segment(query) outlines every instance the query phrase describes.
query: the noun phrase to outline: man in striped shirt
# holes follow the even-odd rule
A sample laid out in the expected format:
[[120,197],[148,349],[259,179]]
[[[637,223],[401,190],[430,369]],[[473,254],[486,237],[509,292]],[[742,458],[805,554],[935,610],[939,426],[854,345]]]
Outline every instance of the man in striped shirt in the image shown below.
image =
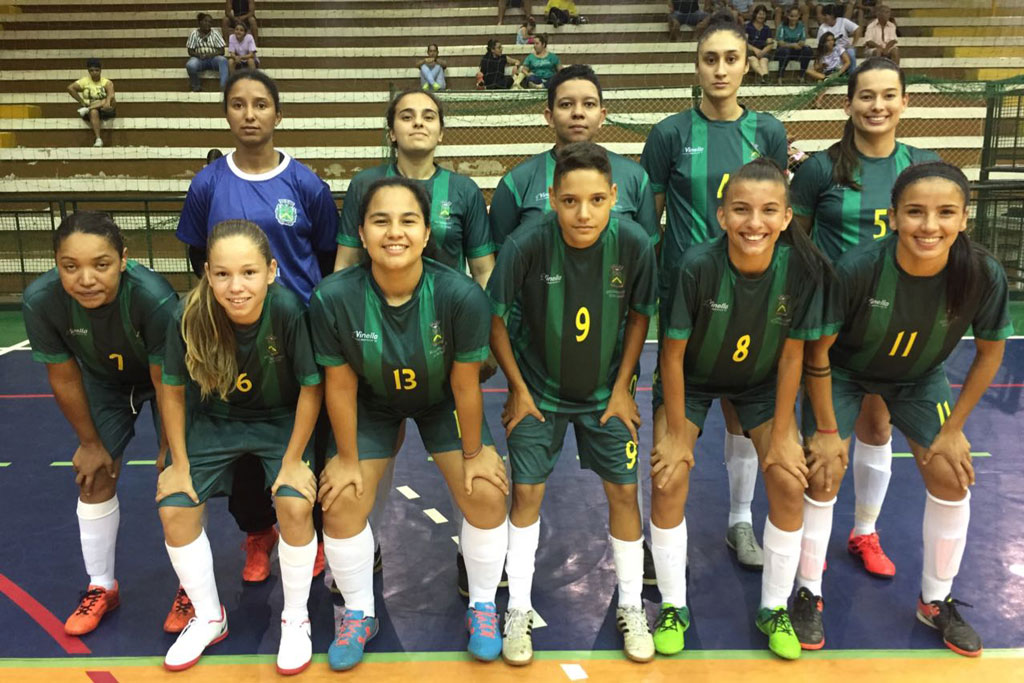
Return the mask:
[[197,17],[198,27],[191,32],[186,45],[189,57],[186,67],[190,81],[191,91],[196,92],[201,91],[200,72],[214,70],[219,71],[221,91],[224,86],[229,74],[228,63],[224,55],[225,45],[223,38],[220,33],[211,30],[213,19],[208,13],[198,13]]

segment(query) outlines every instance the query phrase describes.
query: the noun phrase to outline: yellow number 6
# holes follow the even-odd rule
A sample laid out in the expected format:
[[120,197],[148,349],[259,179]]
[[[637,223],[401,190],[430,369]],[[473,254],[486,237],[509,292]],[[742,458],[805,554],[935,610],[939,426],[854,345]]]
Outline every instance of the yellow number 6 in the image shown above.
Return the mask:
[[236,387],[239,391],[244,393],[249,391],[253,388],[253,384],[251,380],[247,378],[247,373],[241,373],[238,377],[236,381]]
[[583,342],[588,336],[590,329],[590,315],[588,309],[585,307],[581,307],[577,312],[575,319],[576,329],[580,332],[575,337],[576,342]]

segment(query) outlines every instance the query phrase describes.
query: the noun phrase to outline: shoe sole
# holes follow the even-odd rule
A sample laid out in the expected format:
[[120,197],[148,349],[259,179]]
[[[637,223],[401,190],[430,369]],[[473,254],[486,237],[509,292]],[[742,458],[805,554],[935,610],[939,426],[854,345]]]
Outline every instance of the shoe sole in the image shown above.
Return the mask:
[[276,666],[276,670],[278,674],[285,675],[295,675],[300,673],[306,670],[310,665],[312,660],[311,658],[298,668],[290,669],[286,669]]
[[533,654],[530,655],[529,659],[523,660],[514,660],[509,658],[505,656],[504,651],[501,656],[502,660],[507,664],[511,666],[519,667],[529,665],[533,660]]
[[227,629],[222,634],[210,642],[199,656],[189,662],[179,665],[170,665],[165,662],[164,664],[164,668],[169,671],[175,672],[187,670],[197,663],[205,653],[205,649],[222,641],[228,636],[229,632]]
[[819,643],[813,644],[800,642],[801,649],[806,650],[814,651],[822,649],[825,645],[825,640],[823,639]]
[[[961,649],[943,638],[943,642],[947,648],[959,655],[972,658],[981,656],[984,649],[983,647],[976,651],[969,651]],[[937,631],[938,627],[929,619],[918,611],[917,610],[916,616],[919,621],[929,627]]]
[[892,574],[887,574],[875,572],[868,569],[860,552],[850,549],[848,546],[848,553],[859,560],[866,573],[873,577],[881,579],[893,579],[895,575],[895,569]]
[[732,542],[726,536],[726,544],[734,553],[736,557],[737,563],[742,568],[748,571],[752,571],[759,572],[763,571],[763,563],[759,565],[757,564],[749,564],[742,562],[739,558],[738,551]]
[[653,661],[654,657],[654,654],[646,658],[636,656],[624,651],[624,653],[628,659],[634,662],[641,663],[647,663]]
[[108,606],[104,613],[92,628],[81,630],[76,629],[74,630],[69,630],[65,624],[64,630],[65,634],[72,636],[81,636],[90,633],[100,626],[100,624],[105,616],[118,608],[120,603],[118,599],[112,606]]

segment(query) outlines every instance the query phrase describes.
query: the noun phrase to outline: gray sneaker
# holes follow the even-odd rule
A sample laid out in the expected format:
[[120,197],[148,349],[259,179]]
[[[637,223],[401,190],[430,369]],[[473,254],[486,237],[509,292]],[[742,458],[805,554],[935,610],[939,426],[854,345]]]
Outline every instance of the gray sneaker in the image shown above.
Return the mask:
[[524,666],[532,662],[533,656],[532,640],[533,610],[513,609],[506,611],[502,644],[502,656],[505,662],[513,666]]
[[740,522],[728,528],[726,539],[727,545],[736,552],[737,560],[743,568],[755,571],[762,571],[764,562],[763,550],[757,543],[751,524],[747,522]]
[[643,607],[637,606],[624,607],[618,606],[616,612],[618,630],[622,633],[624,641],[624,652],[628,659],[637,662],[649,662],[654,658],[655,652],[654,643]]

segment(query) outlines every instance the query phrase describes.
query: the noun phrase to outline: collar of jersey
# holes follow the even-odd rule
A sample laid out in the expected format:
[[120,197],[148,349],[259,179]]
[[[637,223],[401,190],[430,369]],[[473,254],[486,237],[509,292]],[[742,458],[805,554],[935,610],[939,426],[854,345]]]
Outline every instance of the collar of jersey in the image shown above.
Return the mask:
[[281,155],[282,159],[280,163],[273,169],[264,173],[258,174],[253,174],[247,173],[241,170],[234,164],[233,158],[234,150],[225,156],[226,162],[232,173],[238,178],[249,181],[262,181],[269,180],[281,174],[287,167],[292,158],[285,152],[281,150],[274,150]]
[[736,119],[727,121],[719,120],[713,120],[709,118],[701,111],[699,106],[695,106],[690,110],[697,116],[701,118],[708,124],[723,125],[729,125],[738,123],[747,117],[750,111],[745,105],[741,104],[740,105],[742,112],[741,116]]

